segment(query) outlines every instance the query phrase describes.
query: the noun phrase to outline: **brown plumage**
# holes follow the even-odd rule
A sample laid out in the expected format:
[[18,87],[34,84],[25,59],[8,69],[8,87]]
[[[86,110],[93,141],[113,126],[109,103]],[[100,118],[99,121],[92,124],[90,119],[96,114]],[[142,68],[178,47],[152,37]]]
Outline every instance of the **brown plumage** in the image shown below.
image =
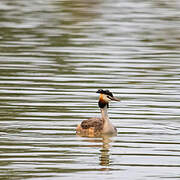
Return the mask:
[[85,136],[98,136],[102,134],[103,126],[103,120],[99,118],[90,118],[90,119],[82,121],[81,124],[78,125],[76,129],[77,134],[79,134]]
[[100,93],[99,101],[98,104],[101,110],[101,114],[102,118],[91,118],[87,120],[82,121],[81,124],[78,125],[76,129],[77,134],[83,136],[95,137],[100,136],[103,134],[113,134],[117,133],[117,131],[115,127],[110,123],[107,111],[107,109],[109,106],[109,102],[112,100],[117,101],[121,101],[117,98],[115,98],[111,92],[107,90],[106,91],[102,90],[98,90],[97,93]]

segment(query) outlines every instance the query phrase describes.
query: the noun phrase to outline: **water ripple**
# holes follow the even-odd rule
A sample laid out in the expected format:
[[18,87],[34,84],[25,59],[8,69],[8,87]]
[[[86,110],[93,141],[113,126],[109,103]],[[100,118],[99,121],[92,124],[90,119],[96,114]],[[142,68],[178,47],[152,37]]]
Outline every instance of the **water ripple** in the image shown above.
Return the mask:
[[[1,99],[0,112],[1,116],[0,125],[0,155],[1,159],[0,178],[5,179],[47,179],[55,179],[59,178],[70,179],[91,179],[95,178],[108,179],[116,179],[120,177],[124,179],[164,179],[179,178],[180,143],[179,138],[180,134],[179,111],[180,105],[179,97],[180,79],[179,42],[179,9],[180,5],[178,1],[169,2],[165,1],[158,2],[152,1],[120,1],[116,0],[110,1],[59,0],[31,1],[6,0],[0,2],[0,31],[0,89]],[[100,88],[109,89],[121,99],[121,103],[111,103],[109,112],[113,124],[117,127],[118,133],[117,137],[91,138],[75,136],[75,126],[83,120],[93,116],[99,116],[97,105],[98,96],[95,92]]]

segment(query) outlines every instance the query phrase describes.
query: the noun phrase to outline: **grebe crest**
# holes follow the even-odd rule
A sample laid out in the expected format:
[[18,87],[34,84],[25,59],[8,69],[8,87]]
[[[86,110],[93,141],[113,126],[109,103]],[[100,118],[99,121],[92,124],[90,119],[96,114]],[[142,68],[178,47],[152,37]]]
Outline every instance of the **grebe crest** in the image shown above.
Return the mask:
[[109,102],[112,101],[120,101],[120,99],[113,96],[112,92],[111,92],[108,90],[99,89],[96,93],[98,93],[100,94],[99,98],[98,105],[101,111],[101,118],[91,118],[87,120],[82,121],[81,124],[78,125],[76,129],[77,134],[82,136],[95,137],[100,136],[104,134],[108,134],[110,135],[115,134],[113,135],[117,134],[117,130],[116,129],[112,124],[109,119],[107,110],[109,107]]

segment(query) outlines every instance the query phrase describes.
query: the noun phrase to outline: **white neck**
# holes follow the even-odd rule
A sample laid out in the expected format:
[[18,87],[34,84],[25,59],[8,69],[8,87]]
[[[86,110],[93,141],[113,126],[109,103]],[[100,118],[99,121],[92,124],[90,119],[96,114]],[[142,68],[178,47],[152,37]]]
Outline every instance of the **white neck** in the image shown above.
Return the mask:
[[109,119],[108,115],[107,106],[107,105],[103,108],[101,108],[101,114],[103,122],[103,133],[115,133],[116,131]]
[[106,105],[104,108],[101,108],[101,114],[103,122],[104,123],[108,122],[109,120],[107,107]]

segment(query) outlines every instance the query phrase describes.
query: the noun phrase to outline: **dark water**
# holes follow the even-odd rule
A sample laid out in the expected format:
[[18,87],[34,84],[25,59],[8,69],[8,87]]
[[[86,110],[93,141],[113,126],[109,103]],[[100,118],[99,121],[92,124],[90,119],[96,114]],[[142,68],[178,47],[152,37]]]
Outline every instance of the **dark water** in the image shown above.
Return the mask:
[[[180,2],[176,0],[171,1],[161,0],[154,1],[150,0],[145,1],[139,0],[104,0],[93,0],[89,1],[83,0],[5,0],[0,2],[0,179],[6,180],[13,179],[49,180],[53,179],[120,179],[137,180],[180,179],[180,173],[180,55]],[[111,120],[118,130],[118,137],[90,138],[76,136],[75,129],[77,124],[90,117],[99,115],[97,104],[98,95],[94,92],[99,88],[109,89],[122,99],[120,103],[111,103],[109,111]]]

